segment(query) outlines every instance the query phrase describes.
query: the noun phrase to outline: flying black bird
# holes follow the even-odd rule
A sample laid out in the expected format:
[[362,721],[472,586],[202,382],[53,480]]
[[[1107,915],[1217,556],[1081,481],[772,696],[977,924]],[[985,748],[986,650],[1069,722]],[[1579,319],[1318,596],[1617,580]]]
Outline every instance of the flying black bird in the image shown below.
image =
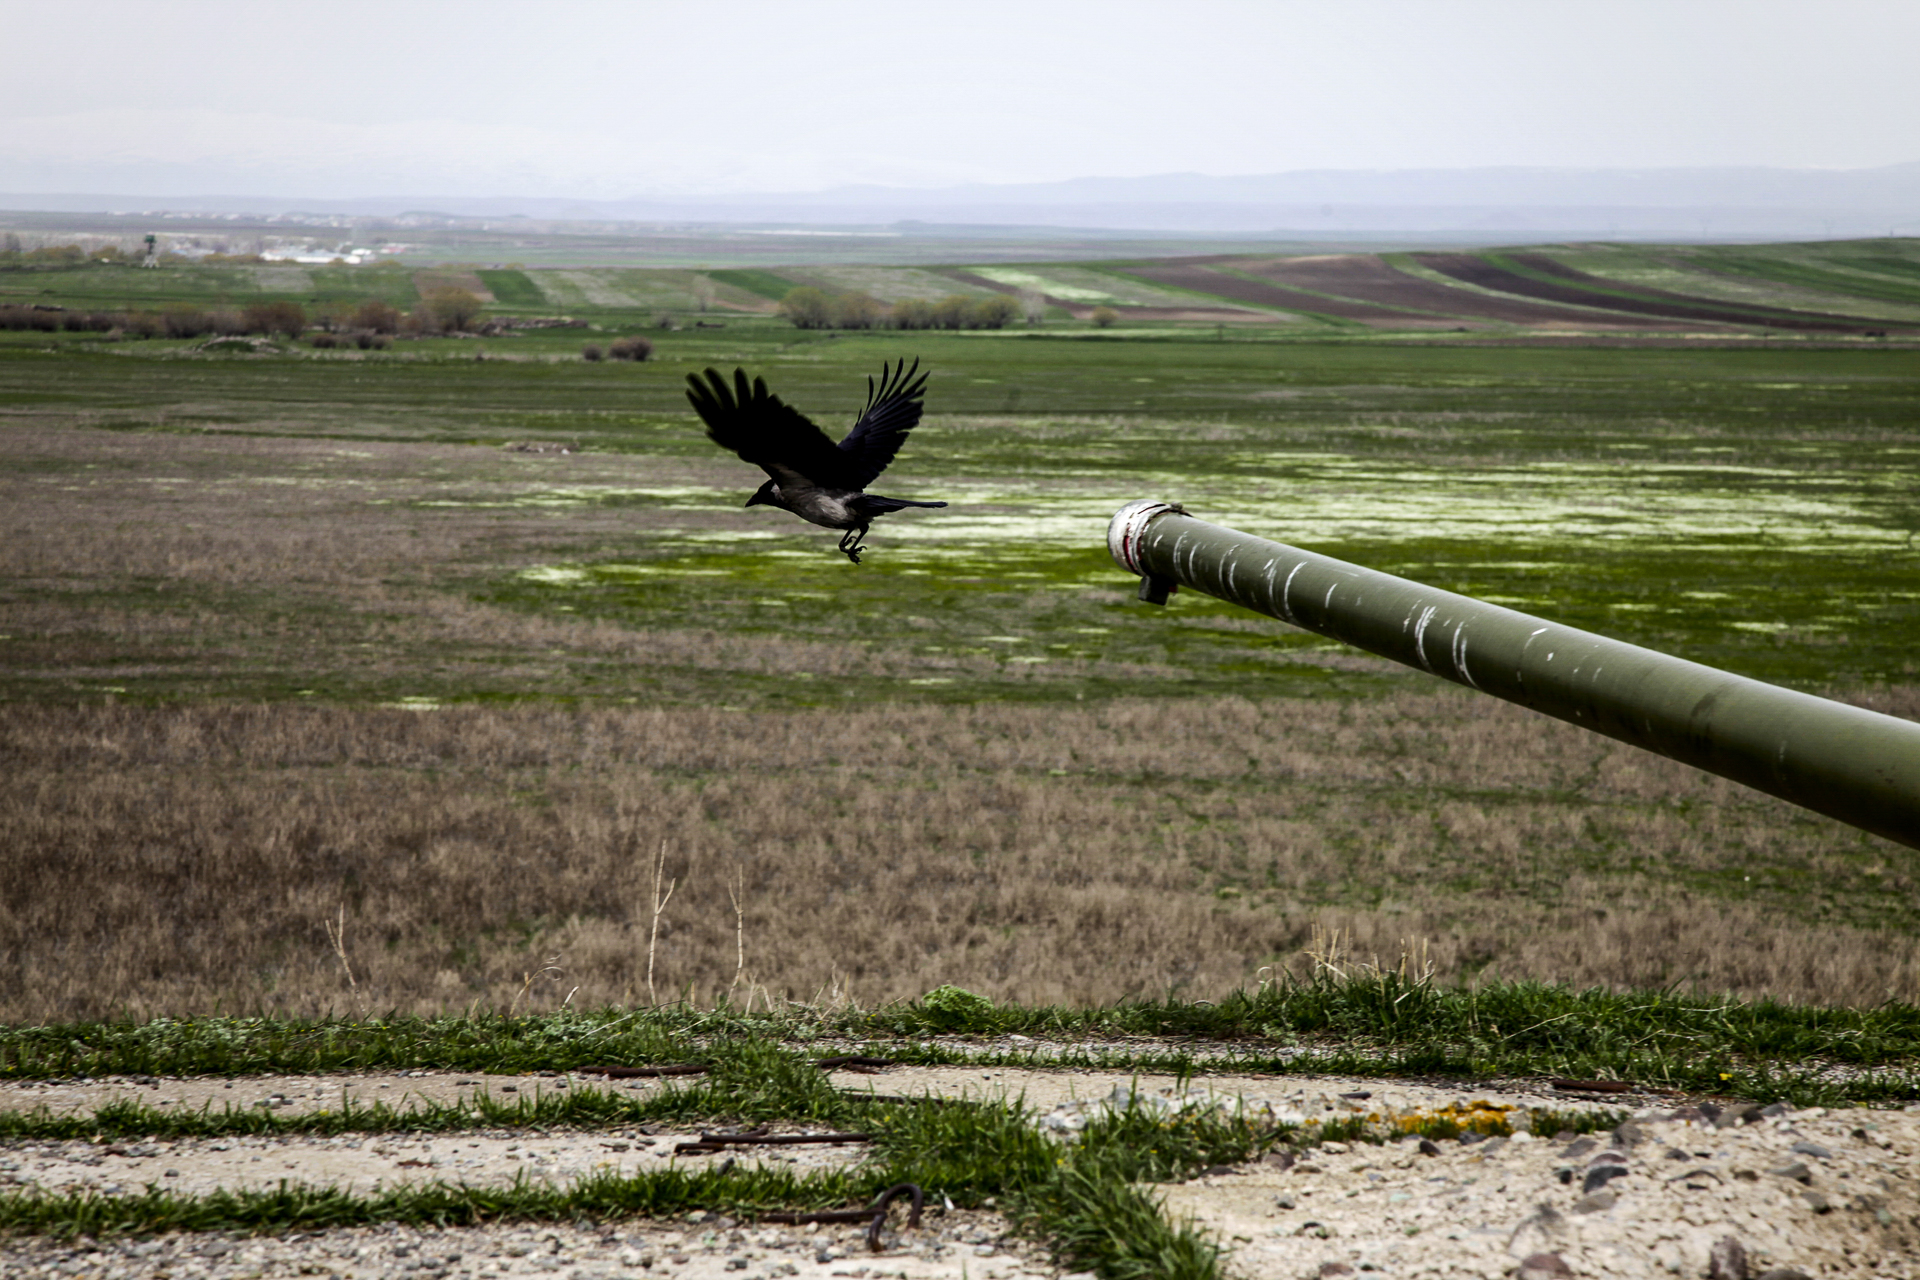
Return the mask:
[[817,425],[770,393],[761,377],[749,383],[744,370],[736,369],[731,387],[718,371],[709,367],[703,375],[688,375],[688,398],[706,425],[708,438],[765,471],[770,478],[743,504],[777,506],[820,526],[844,531],[838,547],[854,564],[860,563],[861,542],[874,518],[909,507],[940,508],[948,504],[884,497],[863,492],[889,464],[921,417],[927,374],[916,377],[918,361],[911,367],[885,365],[877,387],[870,376],[866,407],[846,437],[836,445]]

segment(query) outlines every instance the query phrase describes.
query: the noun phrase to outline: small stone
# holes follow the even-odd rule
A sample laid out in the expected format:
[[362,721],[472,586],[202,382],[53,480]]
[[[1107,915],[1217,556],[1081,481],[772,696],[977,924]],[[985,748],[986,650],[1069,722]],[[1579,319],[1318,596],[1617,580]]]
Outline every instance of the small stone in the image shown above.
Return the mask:
[[1629,1120],[1619,1125],[1613,1132],[1613,1138],[1616,1145],[1623,1148],[1630,1149],[1647,1139],[1649,1135],[1646,1129],[1635,1121]]
[[1334,1234],[1333,1228],[1316,1221],[1310,1221],[1303,1224],[1295,1231],[1294,1235],[1323,1239],[1331,1238]]
[[1324,1277],[1354,1274],[1354,1270],[1350,1265],[1336,1261],[1330,1261],[1320,1265],[1317,1271],[1317,1275]]
[[1476,1144],[1485,1140],[1485,1135],[1470,1131],[1464,1131],[1459,1136],[1459,1142],[1464,1145],[1469,1145]]
[[1629,1171],[1624,1165],[1612,1163],[1596,1164],[1588,1170],[1582,1182],[1582,1191],[1589,1195],[1600,1190],[1615,1178],[1628,1175]]
[[1664,1154],[1666,1159],[1679,1160],[1687,1160],[1692,1158],[1689,1152],[1676,1148],[1669,1148]]
[[1562,1154],[1564,1159],[1573,1160],[1578,1159],[1598,1147],[1599,1143],[1590,1137],[1582,1137],[1571,1144]]
[[1797,1268],[1785,1267],[1771,1269],[1761,1274],[1757,1280],[1813,1280],[1808,1274]]
[[1815,1214],[1825,1214],[1831,1211],[1832,1206],[1825,1195],[1820,1192],[1812,1190],[1800,1192],[1801,1197]]
[[1802,1162],[1796,1161],[1786,1165],[1766,1171],[1771,1175],[1785,1178],[1805,1184],[1811,1184],[1811,1170]]
[[1582,1214],[1606,1211],[1612,1208],[1618,1201],[1618,1194],[1610,1190],[1602,1190],[1584,1196],[1572,1206],[1572,1212]]
[[1808,1141],[1801,1141],[1793,1144],[1790,1148],[1790,1152],[1797,1154],[1809,1155],[1820,1159],[1830,1159],[1832,1155],[1830,1150],[1819,1144]]
[[1275,1203],[1278,1208],[1284,1210],[1291,1210],[1295,1208],[1297,1204],[1296,1200],[1293,1196],[1282,1195],[1275,1198]]
[[1737,1238],[1730,1236],[1722,1238],[1713,1245],[1709,1253],[1708,1280],[1748,1280],[1748,1264],[1744,1248]]
[[1760,1109],[1759,1115],[1765,1118],[1776,1118],[1790,1113],[1793,1109],[1790,1104],[1783,1101],[1776,1101]]
[[1745,1103],[1728,1107],[1715,1118],[1714,1125],[1716,1129],[1725,1129],[1755,1122],[1762,1118],[1761,1109],[1755,1104]]
[[1262,1158],[1262,1164],[1281,1171],[1290,1169],[1295,1165],[1296,1157],[1291,1152],[1270,1152]]
[[1438,1156],[1442,1153],[1440,1147],[1430,1139],[1422,1138],[1418,1145],[1418,1151],[1425,1156]]
[[1540,1252],[1529,1255],[1520,1262],[1514,1280],[1565,1280],[1575,1273],[1559,1253]]

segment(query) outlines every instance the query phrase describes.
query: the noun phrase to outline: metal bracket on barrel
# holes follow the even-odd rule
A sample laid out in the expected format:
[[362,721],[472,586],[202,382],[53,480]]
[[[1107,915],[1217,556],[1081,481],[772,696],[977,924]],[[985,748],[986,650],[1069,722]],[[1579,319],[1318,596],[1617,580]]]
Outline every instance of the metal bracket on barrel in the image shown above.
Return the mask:
[[1148,574],[1141,577],[1138,593],[1138,599],[1146,603],[1162,606],[1166,605],[1171,595],[1178,590],[1178,584],[1171,580]]
[[1140,576],[1139,599],[1146,603],[1164,606],[1179,586],[1175,581],[1153,574],[1141,564],[1139,556],[1142,538],[1150,521],[1163,513],[1188,514],[1181,504],[1141,500],[1129,504],[1116,513],[1109,525],[1108,542],[1110,554],[1119,566]]

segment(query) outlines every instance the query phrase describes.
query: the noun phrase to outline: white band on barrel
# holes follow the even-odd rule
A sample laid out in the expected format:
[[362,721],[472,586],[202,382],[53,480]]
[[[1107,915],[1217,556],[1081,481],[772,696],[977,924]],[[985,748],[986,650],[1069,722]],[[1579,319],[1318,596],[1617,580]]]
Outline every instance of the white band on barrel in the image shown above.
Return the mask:
[[1146,576],[1137,558],[1141,541],[1149,522],[1158,515],[1168,511],[1184,513],[1184,509],[1178,505],[1154,500],[1137,500],[1121,508],[1110,521],[1107,539],[1110,555],[1120,567],[1140,576]]

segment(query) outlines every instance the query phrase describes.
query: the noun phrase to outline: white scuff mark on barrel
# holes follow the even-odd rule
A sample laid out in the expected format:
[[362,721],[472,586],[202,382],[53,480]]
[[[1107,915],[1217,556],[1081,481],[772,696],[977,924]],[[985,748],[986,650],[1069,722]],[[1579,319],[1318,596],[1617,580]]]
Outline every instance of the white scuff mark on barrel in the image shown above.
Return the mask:
[[1296,621],[1290,602],[1290,592],[1294,577],[1306,567],[1306,560],[1301,560],[1294,565],[1287,576],[1281,590],[1281,611],[1284,618],[1291,623]]
[[1454,668],[1460,679],[1470,687],[1480,689],[1477,683],[1471,676],[1467,668],[1467,639],[1466,622],[1463,620],[1456,624],[1452,639],[1451,655]]
[[1425,653],[1424,646],[1426,632],[1437,612],[1437,606],[1428,605],[1422,608],[1414,624],[1414,650],[1422,668],[1431,673],[1433,669],[1430,661]]

